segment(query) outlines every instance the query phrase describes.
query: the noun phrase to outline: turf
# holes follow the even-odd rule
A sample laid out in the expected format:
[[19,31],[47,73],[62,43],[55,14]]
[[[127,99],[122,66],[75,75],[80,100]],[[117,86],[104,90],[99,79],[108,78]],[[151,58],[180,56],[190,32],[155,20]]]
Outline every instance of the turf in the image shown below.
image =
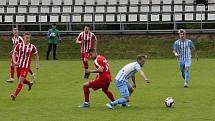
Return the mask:
[[[109,100],[104,95],[101,90],[94,92],[91,89],[91,107],[88,109],[81,109],[77,107],[83,101],[81,84],[85,82],[82,78],[82,71],[81,61],[77,60],[53,61],[41,61],[40,70],[36,72],[33,61],[32,67],[37,76],[37,81],[30,92],[26,91],[28,87],[24,86],[16,101],[10,101],[9,94],[15,90],[17,83],[6,83],[5,80],[8,79],[9,65],[8,61],[0,61],[0,120],[5,121],[81,121],[157,121],[211,121],[215,119],[215,106],[214,102],[215,98],[214,94],[215,90],[214,86],[215,84],[214,78],[215,78],[213,71],[215,67],[214,59],[200,59],[197,63],[194,59],[191,68],[191,81],[188,89],[183,88],[183,82],[180,75],[176,59],[165,59],[161,60],[148,60],[143,69],[151,80],[151,84],[146,84],[137,74],[137,87],[131,98],[130,107],[128,108],[122,108],[119,106],[114,110],[110,110],[105,107],[105,105]],[[125,64],[133,60],[109,60],[113,77],[114,77],[119,69]],[[175,105],[171,108],[166,108],[163,103],[164,99],[169,96],[172,96],[175,100]],[[113,82],[110,87],[116,98],[119,98],[120,96]],[[95,77],[95,75],[91,75],[91,79]],[[91,62],[91,69],[93,66]]]

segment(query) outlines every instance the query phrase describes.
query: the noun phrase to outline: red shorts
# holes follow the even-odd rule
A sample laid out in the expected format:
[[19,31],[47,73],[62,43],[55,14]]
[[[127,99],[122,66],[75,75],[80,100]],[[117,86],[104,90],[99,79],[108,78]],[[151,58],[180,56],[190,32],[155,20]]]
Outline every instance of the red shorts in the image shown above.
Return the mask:
[[111,79],[97,78],[94,80],[89,81],[89,86],[95,91],[101,88],[104,90],[108,90],[111,80]]
[[90,53],[85,52],[87,53],[81,53],[81,57],[83,61],[88,61],[89,57],[90,57],[89,54]]
[[23,68],[19,67],[15,70],[17,70],[17,77],[20,78],[18,77],[22,77],[26,78],[28,74],[29,69],[27,68]]

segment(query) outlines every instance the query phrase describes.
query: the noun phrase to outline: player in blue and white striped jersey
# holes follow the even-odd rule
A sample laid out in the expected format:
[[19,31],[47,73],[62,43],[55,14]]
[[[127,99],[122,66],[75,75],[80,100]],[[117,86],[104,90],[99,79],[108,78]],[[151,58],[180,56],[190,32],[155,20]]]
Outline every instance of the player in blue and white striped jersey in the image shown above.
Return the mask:
[[[188,83],[190,76],[191,57],[191,49],[195,50],[195,47],[193,43],[190,39],[186,39],[186,31],[184,29],[180,29],[178,32],[180,38],[174,42],[173,47],[173,52],[176,57],[177,57],[180,67],[180,71],[181,69],[182,76],[184,80],[184,87],[186,88],[188,87]],[[195,54],[196,52],[196,57],[198,57],[196,51]]]
[[[136,87],[135,80],[135,73],[137,73],[137,72],[144,78],[147,83],[150,83],[148,78],[147,78],[145,74],[141,69],[142,66],[144,65],[146,56],[144,55],[138,55],[137,57],[137,61],[130,63],[126,65],[120,70],[115,78],[115,83],[118,89],[121,94],[122,98],[119,99],[106,104],[106,105],[109,109],[113,109],[117,104],[122,104],[122,106],[128,106],[127,102],[129,102],[129,97],[133,91]],[[133,85],[132,85],[127,81],[131,78],[133,82]]]

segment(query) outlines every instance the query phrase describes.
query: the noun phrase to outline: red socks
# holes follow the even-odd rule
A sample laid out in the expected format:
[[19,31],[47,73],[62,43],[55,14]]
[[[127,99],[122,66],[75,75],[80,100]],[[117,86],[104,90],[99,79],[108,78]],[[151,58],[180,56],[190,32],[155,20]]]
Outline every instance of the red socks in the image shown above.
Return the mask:
[[28,85],[29,87],[30,83],[28,80],[24,79],[23,83]]
[[88,69],[89,65],[88,66],[88,61],[85,61],[83,60],[84,69]]
[[19,83],[17,88],[15,92],[15,96],[17,96],[21,90],[23,86],[23,84],[21,83]]
[[111,101],[115,101],[115,99],[111,91],[103,91],[106,95]]
[[10,66],[10,77],[13,78],[14,78],[14,66]]
[[83,87],[84,94],[85,100],[85,102],[89,102],[89,96],[90,92],[88,87]]

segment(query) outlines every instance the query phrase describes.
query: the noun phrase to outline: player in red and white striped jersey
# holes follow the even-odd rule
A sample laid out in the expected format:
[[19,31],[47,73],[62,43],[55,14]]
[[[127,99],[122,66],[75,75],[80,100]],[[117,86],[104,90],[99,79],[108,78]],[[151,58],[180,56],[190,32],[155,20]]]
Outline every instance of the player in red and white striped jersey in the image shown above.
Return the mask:
[[[13,58],[13,62],[17,67],[17,76],[19,79],[19,83],[17,88],[15,92],[11,96],[12,100],[15,100],[17,95],[18,95],[22,88],[23,84],[27,84],[30,91],[31,89],[31,85],[32,87],[33,83],[30,83],[26,78],[30,67],[32,56],[34,53],[36,56],[36,67],[38,70],[39,66],[39,56],[36,47],[32,44],[30,42],[30,33],[25,33],[23,36],[23,43],[19,43],[19,44],[15,46],[12,57]],[[19,57],[18,58],[18,59],[15,58]]]
[[[97,43],[97,39],[94,33],[90,32],[90,27],[87,25],[84,26],[84,31],[80,33],[76,40],[76,43],[79,44],[80,44],[81,54],[81,56],[83,63],[85,71],[87,70],[89,66],[88,63],[89,55],[88,51],[91,47],[92,48],[96,49]],[[84,78],[88,78],[89,76],[89,74],[85,72]]]
[[[17,44],[22,43],[23,43],[23,38],[20,36],[19,35],[18,29],[17,28],[13,28],[12,32],[13,32],[12,42],[13,46],[12,51],[9,53],[13,53],[13,50]],[[12,82],[10,83],[14,82],[14,74],[15,66],[12,60],[12,56],[11,56],[10,71],[10,78],[5,82]],[[32,69],[29,69],[29,74],[30,72],[34,81],[35,78],[35,74],[30,70]]]

